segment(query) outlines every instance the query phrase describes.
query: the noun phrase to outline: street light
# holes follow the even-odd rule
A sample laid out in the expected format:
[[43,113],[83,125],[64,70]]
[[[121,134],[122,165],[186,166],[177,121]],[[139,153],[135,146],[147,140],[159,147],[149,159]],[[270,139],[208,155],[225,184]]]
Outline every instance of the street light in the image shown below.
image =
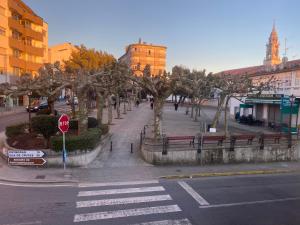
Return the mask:
[[293,105],[295,101],[296,97],[293,95],[292,94],[289,98],[290,102],[290,110],[289,125],[289,135],[288,148],[291,148],[292,144],[292,132],[291,128],[292,124],[292,113]]
[[31,133],[31,129],[32,131],[31,126],[31,101],[32,91],[29,91],[27,95],[28,95],[28,102],[29,106],[28,104],[29,119],[29,133]]

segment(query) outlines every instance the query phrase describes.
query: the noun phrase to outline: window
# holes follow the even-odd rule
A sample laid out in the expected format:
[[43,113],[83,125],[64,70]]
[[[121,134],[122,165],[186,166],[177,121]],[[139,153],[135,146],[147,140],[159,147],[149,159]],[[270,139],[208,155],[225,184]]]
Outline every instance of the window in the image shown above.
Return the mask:
[[298,71],[295,76],[295,86],[300,86],[300,74]]
[[21,56],[21,51],[17,49],[13,49],[13,56],[17,58],[20,58]]
[[14,12],[13,11],[12,16],[13,19],[18,21],[21,20],[21,15],[16,12]]
[[20,40],[21,38],[21,33],[15,30],[12,30],[12,37],[15,39]]
[[4,8],[0,6],[0,15],[6,16],[5,15],[5,8]]
[[16,67],[13,67],[13,74],[19,76],[21,75],[21,71],[20,68]]
[[135,48],[135,51],[137,51],[137,48]]
[[151,50],[149,50],[148,53],[148,55],[151,55]]
[[27,20],[25,22],[25,27],[27,28],[31,28],[31,22]]
[[0,28],[0,35],[5,36],[6,31],[5,28],[1,27]]

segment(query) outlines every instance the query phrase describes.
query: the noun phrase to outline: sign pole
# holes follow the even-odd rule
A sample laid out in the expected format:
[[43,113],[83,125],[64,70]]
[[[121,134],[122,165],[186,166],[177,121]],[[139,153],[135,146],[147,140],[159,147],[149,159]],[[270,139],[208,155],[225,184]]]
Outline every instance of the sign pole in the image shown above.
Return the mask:
[[66,156],[65,141],[65,132],[63,132],[63,163],[64,171],[66,168]]

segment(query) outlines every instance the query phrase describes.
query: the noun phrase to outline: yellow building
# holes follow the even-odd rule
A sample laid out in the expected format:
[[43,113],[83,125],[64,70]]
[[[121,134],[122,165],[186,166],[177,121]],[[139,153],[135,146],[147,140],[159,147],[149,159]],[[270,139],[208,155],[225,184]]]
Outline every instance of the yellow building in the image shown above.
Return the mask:
[[0,0],[0,74],[11,75],[15,75],[19,76],[23,73],[27,72],[36,75],[42,64],[48,62],[48,24],[44,22],[42,18],[37,15],[25,4],[20,0]]
[[155,76],[158,75],[162,74],[165,70],[166,64],[166,51],[167,47],[158,45],[148,44],[145,42],[141,43],[141,38],[138,43],[134,44],[130,44],[130,45],[126,47],[126,51],[124,55],[119,58],[119,61],[125,63],[134,71],[135,75],[141,75],[146,65],[149,64],[151,67],[151,74]]
[[62,67],[64,65],[64,61],[66,61],[70,59],[72,52],[77,50],[77,48],[75,46],[70,43],[66,42],[67,43],[64,43],[49,47],[48,62],[52,64],[58,61]]

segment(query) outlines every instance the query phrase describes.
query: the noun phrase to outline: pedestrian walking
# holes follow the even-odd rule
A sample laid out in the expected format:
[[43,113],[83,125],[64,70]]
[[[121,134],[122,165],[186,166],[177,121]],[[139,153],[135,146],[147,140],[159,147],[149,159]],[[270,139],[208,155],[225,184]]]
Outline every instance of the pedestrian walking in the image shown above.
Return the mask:
[[136,107],[139,107],[140,102],[138,101],[140,100],[136,100]]
[[151,110],[153,110],[153,102],[150,103]]
[[178,103],[176,102],[174,103],[175,111],[179,110],[178,109]]

